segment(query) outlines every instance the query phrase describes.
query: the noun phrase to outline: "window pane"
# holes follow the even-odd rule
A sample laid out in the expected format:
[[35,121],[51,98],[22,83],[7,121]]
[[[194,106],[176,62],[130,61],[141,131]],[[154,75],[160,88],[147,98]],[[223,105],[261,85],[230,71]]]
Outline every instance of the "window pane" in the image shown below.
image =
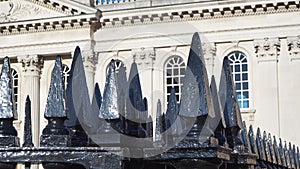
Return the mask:
[[183,75],[185,74],[185,69],[183,68],[180,69],[180,74]]
[[234,78],[235,76],[235,79],[233,80],[237,81],[241,81],[240,74],[235,74]]
[[241,90],[241,84],[240,83],[236,83],[236,90]]
[[233,71],[237,72],[240,72],[240,65],[235,65],[235,70]]
[[172,69],[167,69],[167,76],[172,76]]
[[243,98],[249,98],[249,92],[247,91],[245,92],[243,92]]
[[238,104],[240,108],[244,108],[242,102],[243,101],[238,101]]
[[178,75],[179,73],[179,69],[174,69],[173,72],[174,70],[174,75]]
[[246,90],[248,89],[248,84],[249,83],[245,82],[243,84],[243,89]]
[[242,79],[243,81],[248,80],[248,73],[243,73],[242,75]]
[[177,77],[176,76],[173,80],[173,84],[178,84],[179,82],[179,78]]
[[247,71],[248,68],[246,67],[248,67],[247,64],[243,64],[242,66],[242,70],[243,72]]
[[167,84],[172,84],[172,78],[167,78]]
[[170,86],[167,87],[167,92],[170,93],[171,93],[172,87]]
[[249,102],[250,101],[247,100],[243,101],[243,108],[249,108]]
[[175,86],[174,88],[176,93],[179,93],[179,86]]

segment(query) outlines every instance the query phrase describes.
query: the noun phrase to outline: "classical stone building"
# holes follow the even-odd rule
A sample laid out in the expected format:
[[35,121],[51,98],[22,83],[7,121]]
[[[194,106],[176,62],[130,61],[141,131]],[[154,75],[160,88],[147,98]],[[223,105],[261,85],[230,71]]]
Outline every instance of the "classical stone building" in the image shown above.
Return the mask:
[[165,108],[170,90],[174,86],[179,101],[182,81],[185,71],[190,42],[194,32],[200,32],[207,68],[210,76],[215,75],[218,84],[220,80],[222,61],[227,56],[232,63],[233,74],[237,90],[237,95],[243,118],[248,124],[252,124],[299,145],[300,136],[297,131],[300,127],[299,119],[300,73],[300,16],[299,1],[291,0],[249,0],[245,1],[227,0],[214,1],[205,0],[111,0],[0,0],[0,57],[10,56],[13,70],[12,74],[19,119],[15,124],[22,139],[25,99],[29,93],[33,103],[32,111],[33,115],[34,141],[37,146],[39,140],[39,136],[46,123],[43,115],[46,103],[51,74],[55,57],[60,54],[63,58],[65,82],[67,78],[73,52],[76,46],[80,46],[83,55],[87,80],[90,94],[93,93],[94,84],[98,82],[102,91],[104,86],[107,66],[111,59],[117,59],[116,65],[124,64],[128,71],[132,62],[136,62],[139,68],[143,92],[149,103],[149,110],[155,117],[156,104],[157,100],[161,99]]

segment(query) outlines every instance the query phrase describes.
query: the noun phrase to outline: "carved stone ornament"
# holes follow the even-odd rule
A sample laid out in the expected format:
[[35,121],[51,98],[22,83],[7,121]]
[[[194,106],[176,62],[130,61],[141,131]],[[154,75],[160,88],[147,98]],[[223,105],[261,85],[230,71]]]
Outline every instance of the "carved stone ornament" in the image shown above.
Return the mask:
[[134,60],[137,64],[137,65],[145,67],[149,67],[150,66],[154,63],[156,55],[155,53],[155,49],[153,48],[142,48],[138,49],[132,50],[132,55]]
[[84,66],[86,71],[93,72],[93,74],[96,69],[96,66],[98,62],[98,55],[92,50],[83,50],[82,53],[82,57]]
[[23,56],[18,56],[17,58],[19,63],[22,63],[22,65],[25,69],[25,71],[28,70],[34,71],[35,70],[39,71],[42,67],[43,63],[43,58],[38,56],[39,55],[25,55]]
[[203,54],[205,59],[205,62],[208,64],[213,64],[214,62],[214,61],[216,54],[216,47],[214,43],[213,43],[206,42],[202,43]]
[[9,0],[7,1],[0,1],[0,23],[5,22],[10,22],[20,20],[25,20],[41,18],[60,16],[62,16],[63,15],[55,11],[42,7],[32,3],[21,0]]
[[265,38],[262,40],[255,40],[254,43],[255,52],[259,62],[268,61],[277,61],[280,53],[280,49],[281,45],[280,40],[277,38],[269,39],[271,38]]
[[292,60],[296,60],[300,59],[300,35],[296,36],[298,37],[288,37],[287,40],[288,52],[291,59]]

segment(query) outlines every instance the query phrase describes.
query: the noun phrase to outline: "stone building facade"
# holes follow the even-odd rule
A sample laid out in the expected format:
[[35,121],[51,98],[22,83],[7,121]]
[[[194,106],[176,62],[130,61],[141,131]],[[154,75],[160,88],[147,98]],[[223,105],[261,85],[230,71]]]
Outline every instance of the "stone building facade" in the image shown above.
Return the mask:
[[120,0],[103,0],[99,1],[81,0],[0,0],[0,57],[10,56],[12,65],[16,99],[19,119],[15,124],[22,139],[25,99],[29,93],[33,103],[33,134],[35,145],[39,143],[39,136],[46,123],[43,115],[45,108],[51,73],[56,55],[62,55],[66,80],[69,71],[72,54],[76,46],[80,46],[83,55],[89,93],[93,93],[94,84],[98,82],[103,92],[107,67],[111,59],[117,59],[116,67],[123,63],[128,71],[132,62],[136,62],[139,68],[143,91],[149,102],[149,110],[155,117],[156,103],[161,98],[163,110],[165,110],[169,92],[173,86],[176,90],[179,100],[182,81],[184,74],[191,40],[193,32],[199,32],[201,36],[206,64],[210,76],[214,74],[219,84],[223,58],[228,57],[232,64],[233,74],[237,90],[237,95],[243,118],[248,124],[252,124],[293,142],[299,145],[300,135],[296,132],[300,127],[298,121],[300,104],[298,102],[300,94],[300,34],[299,1],[289,0],[249,0],[245,1],[227,0],[217,1],[187,0],[183,1],[175,0]]

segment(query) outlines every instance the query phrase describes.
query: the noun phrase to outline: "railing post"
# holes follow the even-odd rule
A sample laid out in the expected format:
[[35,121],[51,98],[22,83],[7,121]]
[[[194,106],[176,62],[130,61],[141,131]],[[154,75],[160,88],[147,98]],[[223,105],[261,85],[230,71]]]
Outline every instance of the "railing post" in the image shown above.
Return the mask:
[[[47,104],[45,110],[44,117],[48,120],[48,124],[44,129],[41,137],[41,141],[40,145],[47,147],[66,147],[70,145],[70,141],[69,130],[64,126],[64,122],[67,118],[67,114],[65,102],[65,96],[63,80],[63,75],[61,58],[59,55],[56,60],[52,74],[49,92],[47,100]],[[43,163],[43,167],[46,169],[65,169],[66,164],[62,163]]]
[[[0,106],[0,147],[18,147],[19,145],[19,139],[17,136],[17,132],[14,126],[13,125],[13,121],[18,118],[17,117],[13,92],[12,87],[10,62],[8,57],[5,57],[3,62],[2,71],[0,77],[0,97],[1,101]],[[16,167],[16,163],[0,163],[0,169],[13,169]]]

